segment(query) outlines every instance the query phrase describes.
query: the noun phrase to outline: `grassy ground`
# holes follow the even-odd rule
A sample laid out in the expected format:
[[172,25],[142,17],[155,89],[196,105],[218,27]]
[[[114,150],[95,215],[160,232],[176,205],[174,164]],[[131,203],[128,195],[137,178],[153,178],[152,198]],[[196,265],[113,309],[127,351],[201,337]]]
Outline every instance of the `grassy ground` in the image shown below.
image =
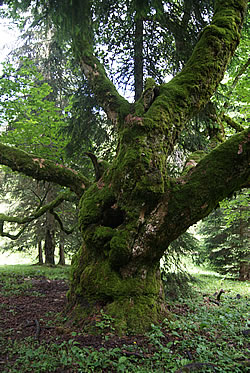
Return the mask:
[[[0,288],[1,292],[0,317],[0,371],[7,372],[127,372],[145,373],[170,372],[247,372],[249,368],[249,352],[248,348],[249,330],[248,312],[249,304],[249,283],[222,278],[215,273],[207,272],[192,273],[197,280],[191,284],[192,293],[167,302],[174,315],[174,320],[164,320],[161,325],[152,325],[151,331],[143,336],[125,336],[121,338],[114,335],[111,318],[102,313],[96,321],[96,335],[92,336],[74,327],[65,327],[58,307],[52,304],[60,294],[65,294],[65,287],[61,287],[68,278],[69,268],[55,268],[21,265],[19,266],[0,266]],[[33,304],[35,310],[39,308],[39,312],[33,327],[34,333],[24,325],[26,308],[30,310]],[[214,293],[222,288],[226,292],[221,295],[221,301],[217,303]],[[37,339],[38,325],[44,332]],[[45,312],[42,318],[42,308]]]

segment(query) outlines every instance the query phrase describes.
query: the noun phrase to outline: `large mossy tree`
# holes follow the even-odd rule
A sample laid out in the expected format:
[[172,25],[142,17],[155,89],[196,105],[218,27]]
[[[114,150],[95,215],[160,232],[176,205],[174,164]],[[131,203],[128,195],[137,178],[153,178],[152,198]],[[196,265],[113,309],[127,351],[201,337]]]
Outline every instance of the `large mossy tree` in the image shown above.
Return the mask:
[[[176,178],[168,174],[168,162],[180,135],[189,121],[205,106],[216,89],[239,42],[247,1],[243,0],[216,0],[212,23],[203,30],[190,58],[183,69],[170,82],[156,85],[153,79],[148,79],[142,94],[135,103],[128,102],[117,90],[94,53],[94,49],[92,0],[75,0],[56,2],[55,8],[51,7],[55,23],[70,35],[76,59],[100,105],[117,130],[118,141],[116,155],[109,165],[103,162],[96,164],[96,182],[91,182],[84,176],[71,169],[6,145],[0,145],[0,163],[39,180],[47,180],[68,188],[80,198],[79,225],[83,240],[82,246],[73,259],[71,281],[68,296],[68,315],[81,323],[88,315],[92,315],[102,309],[114,318],[116,327],[120,332],[129,331],[137,332],[146,330],[150,325],[164,317],[167,313],[159,269],[160,260],[170,243],[182,234],[193,224],[210,213],[220,201],[236,190],[249,185],[250,130],[246,129],[223,141],[209,152],[191,156],[183,173]],[[60,194],[47,208],[51,210],[69,196],[69,192]],[[3,235],[3,222],[9,218],[1,216],[1,232]]]

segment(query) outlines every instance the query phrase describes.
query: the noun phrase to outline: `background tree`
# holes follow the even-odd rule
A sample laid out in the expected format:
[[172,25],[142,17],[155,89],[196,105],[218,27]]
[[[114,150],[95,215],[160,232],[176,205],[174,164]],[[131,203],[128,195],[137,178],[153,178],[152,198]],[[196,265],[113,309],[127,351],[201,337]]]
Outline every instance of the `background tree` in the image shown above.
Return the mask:
[[249,279],[249,251],[250,247],[249,242],[250,235],[249,228],[250,211],[249,204],[249,194],[247,190],[240,192],[234,199],[227,199],[220,204],[220,208],[216,210],[206,218],[202,224],[200,232],[204,235],[204,245],[203,258],[208,259],[217,271],[224,274],[231,274],[236,275],[242,280]]
[[164,1],[158,0],[148,1],[135,0],[131,1],[121,0],[122,1],[96,2],[93,6],[98,26],[96,34],[98,53],[100,49],[103,64],[116,82],[123,88],[130,87],[135,93],[135,101],[140,97],[147,77],[153,77],[158,84],[164,82],[167,75],[171,75],[179,70],[191,55],[192,48],[195,44],[201,31],[207,24],[211,18],[213,9],[211,1]]
[[[0,119],[4,127],[6,122],[8,124],[7,128],[2,132],[2,141],[6,143],[15,145],[33,152],[37,155],[46,155],[58,162],[64,162],[65,156],[64,148],[67,140],[59,132],[65,123],[63,116],[50,98],[48,98],[52,93],[52,89],[45,80],[34,64],[33,60],[22,57],[20,66],[15,69],[9,62],[5,64],[0,85],[2,94],[1,117]],[[40,222],[39,239],[37,235],[37,221],[32,230],[29,226],[29,233],[17,238],[14,243],[9,245],[9,248],[19,246],[20,251],[24,247],[28,248],[37,246],[36,239],[38,239],[38,246],[40,251],[40,245],[44,240],[45,258],[45,262],[50,265],[55,263],[54,255],[56,242],[55,241],[55,233],[58,228],[54,217],[48,210],[46,214],[46,219]],[[20,185],[17,189],[13,188],[16,183],[23,183],[24,189],[32,190],[32,193],[22,192],[23,198],[21,203],[15,205],[15,210],[12,210],[12,214],[22,215],[24,203],[26,212],[34,204],[40,206],[45,202],[50,203],[52,194],[56,186],[41,184],[37,186],[27,181],[21,180],[16,175],[12,175],[12,183],[8,183],[9,187],[12,185],[12,191],[9,189],[9,198],[20,201]],[[45,121],[49,126],[44,126]],[[19,198],[15,197],[19,192]],[[23,243],[26,238],[26,244]]]

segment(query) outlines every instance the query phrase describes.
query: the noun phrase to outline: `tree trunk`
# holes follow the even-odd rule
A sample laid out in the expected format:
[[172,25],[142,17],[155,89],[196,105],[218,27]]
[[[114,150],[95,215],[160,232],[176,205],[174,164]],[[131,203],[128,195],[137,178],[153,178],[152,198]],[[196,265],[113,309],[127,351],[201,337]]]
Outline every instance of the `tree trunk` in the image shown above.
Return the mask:
[[65,240],[63,236],[61,234],[60,238],[59,247],[59,260],[58,265],[60,265],[64,266],[65,264],[65,260],[64,245]]
[[38,264],[41,265],[43,264],[43,260],[42,247],[42,242],[40,239],[38,242]]
[[[46,212],[45,233],[45,244],[44,248],[45,252],[45,264],[55,265],[55,260],[54,256],[55,252],[55,219],[53,215],[48,211]],[[53,199],[54,195],[53,186],[49,185],[48,186],[48,191],[47,195],[46,202],[49,203],[54,200]]]
[[[107,237],[111,232],[108,227],[100,227],[96,229],[96,235],[100,235],[99,243],[104,245],[107,248],[102,251],[99,245],[93,247],[84,243],[80,251],[74,258],[72,262],[73,270],[70,292],[68,298],[71,309],[79,322],[83,322],[88,316],[92,316],[99,313],[101,309],[114,318],[114,326],[120,334],[127,332],[141,332],[146,330],[150,327],[152,323],[156,323],[168,314],[164,300],[164,295],[159,268],[159,263],[132,261],[122,267],[118,262],[118,252],[114,252],[119,248],[114,245],[114,241],[119,239],[118,236],[113,235],[113,240],[107,241]],[[123,254],[123,260],[128,262],[127,254]],[[114,246],[113,251],[108,249],[109,244]],[[112,262],[112,253],[114,261]]]
[[48,227],[46,227],[45,240],[44,250],[45,254],[45,264],[54,265],[55,265],[55,261],[54,257],[55,249],[54,230]]
[[240,263],[239,280],[244,281],[250,280],[250,262],[248,261],[241,261]]
[[[150,141],[148,141],[147,127],[141,118],[141,126],[138,128],[138,118],[129,116],[125,119],[126,128],[120,137],[118,155],[108,171],[83,194],[80,203],[79,222],[84,242],[81,249],[72,261],[72,276],[70,290],[68,294],[69,308],[79,320],[85,320],[87,315],[93,315],[101,309],[115,318],[115,324],[120,333],[127,331],[142,332],[167,314],[164,304],[164,295],[159,270],[159,262],[170,243],[187,230],[187,228],[208,214],[216,205],[218,200],[229,193],[235,183],[242,183],[242,178],[233,174],[238,171],[238,165],[247,170],[248,159],[243,160],[238,153],[239,139],[243,147],[247,147],[248,130],[230,139],[201,160],[199,165],[175,181],[167,178],[165,172],[168,149],[164,137],[154,136],[154,129],[151,128]],[[236,167],[232,171],[232,163]],[[228,158],[229,151],[233,152]]]

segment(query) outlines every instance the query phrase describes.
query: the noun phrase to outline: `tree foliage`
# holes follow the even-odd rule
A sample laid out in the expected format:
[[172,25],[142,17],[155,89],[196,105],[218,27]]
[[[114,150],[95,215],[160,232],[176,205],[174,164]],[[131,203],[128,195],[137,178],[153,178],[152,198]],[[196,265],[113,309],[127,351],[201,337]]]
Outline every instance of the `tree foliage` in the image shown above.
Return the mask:
[[227,199],[222,202],[219,209],[217,209],[204,220],[201,226],[200,232],[204,235],[204,243],[203,260],[206,259],[211,263],[218,272],[225,274],[232,274],[240,277],[241,264],[245,262],[249,263],[250,236],[249,231],[250,213],[249,202],[250,202],[248,189],[236,194],[235,198]]
[[3,129],[1,135],[1,139],[2,143],[18,146],[20,148],[38,155],[47,157],[56,161],[62,161],[63,155],[63,150],[66,144],[66,139],[60,136],[59,129],[65,125],[65,118],[60,108],[56,106],[55,102],[48,99],[52,89],[48,83],[44,82],[44,78],[32,61],[27,58],[22,58],[20,66],[16,71],[14,66],[9,63],[3,64],[3,74],[0,80],[0,95],[1,99],[0,110],[0,122]]

